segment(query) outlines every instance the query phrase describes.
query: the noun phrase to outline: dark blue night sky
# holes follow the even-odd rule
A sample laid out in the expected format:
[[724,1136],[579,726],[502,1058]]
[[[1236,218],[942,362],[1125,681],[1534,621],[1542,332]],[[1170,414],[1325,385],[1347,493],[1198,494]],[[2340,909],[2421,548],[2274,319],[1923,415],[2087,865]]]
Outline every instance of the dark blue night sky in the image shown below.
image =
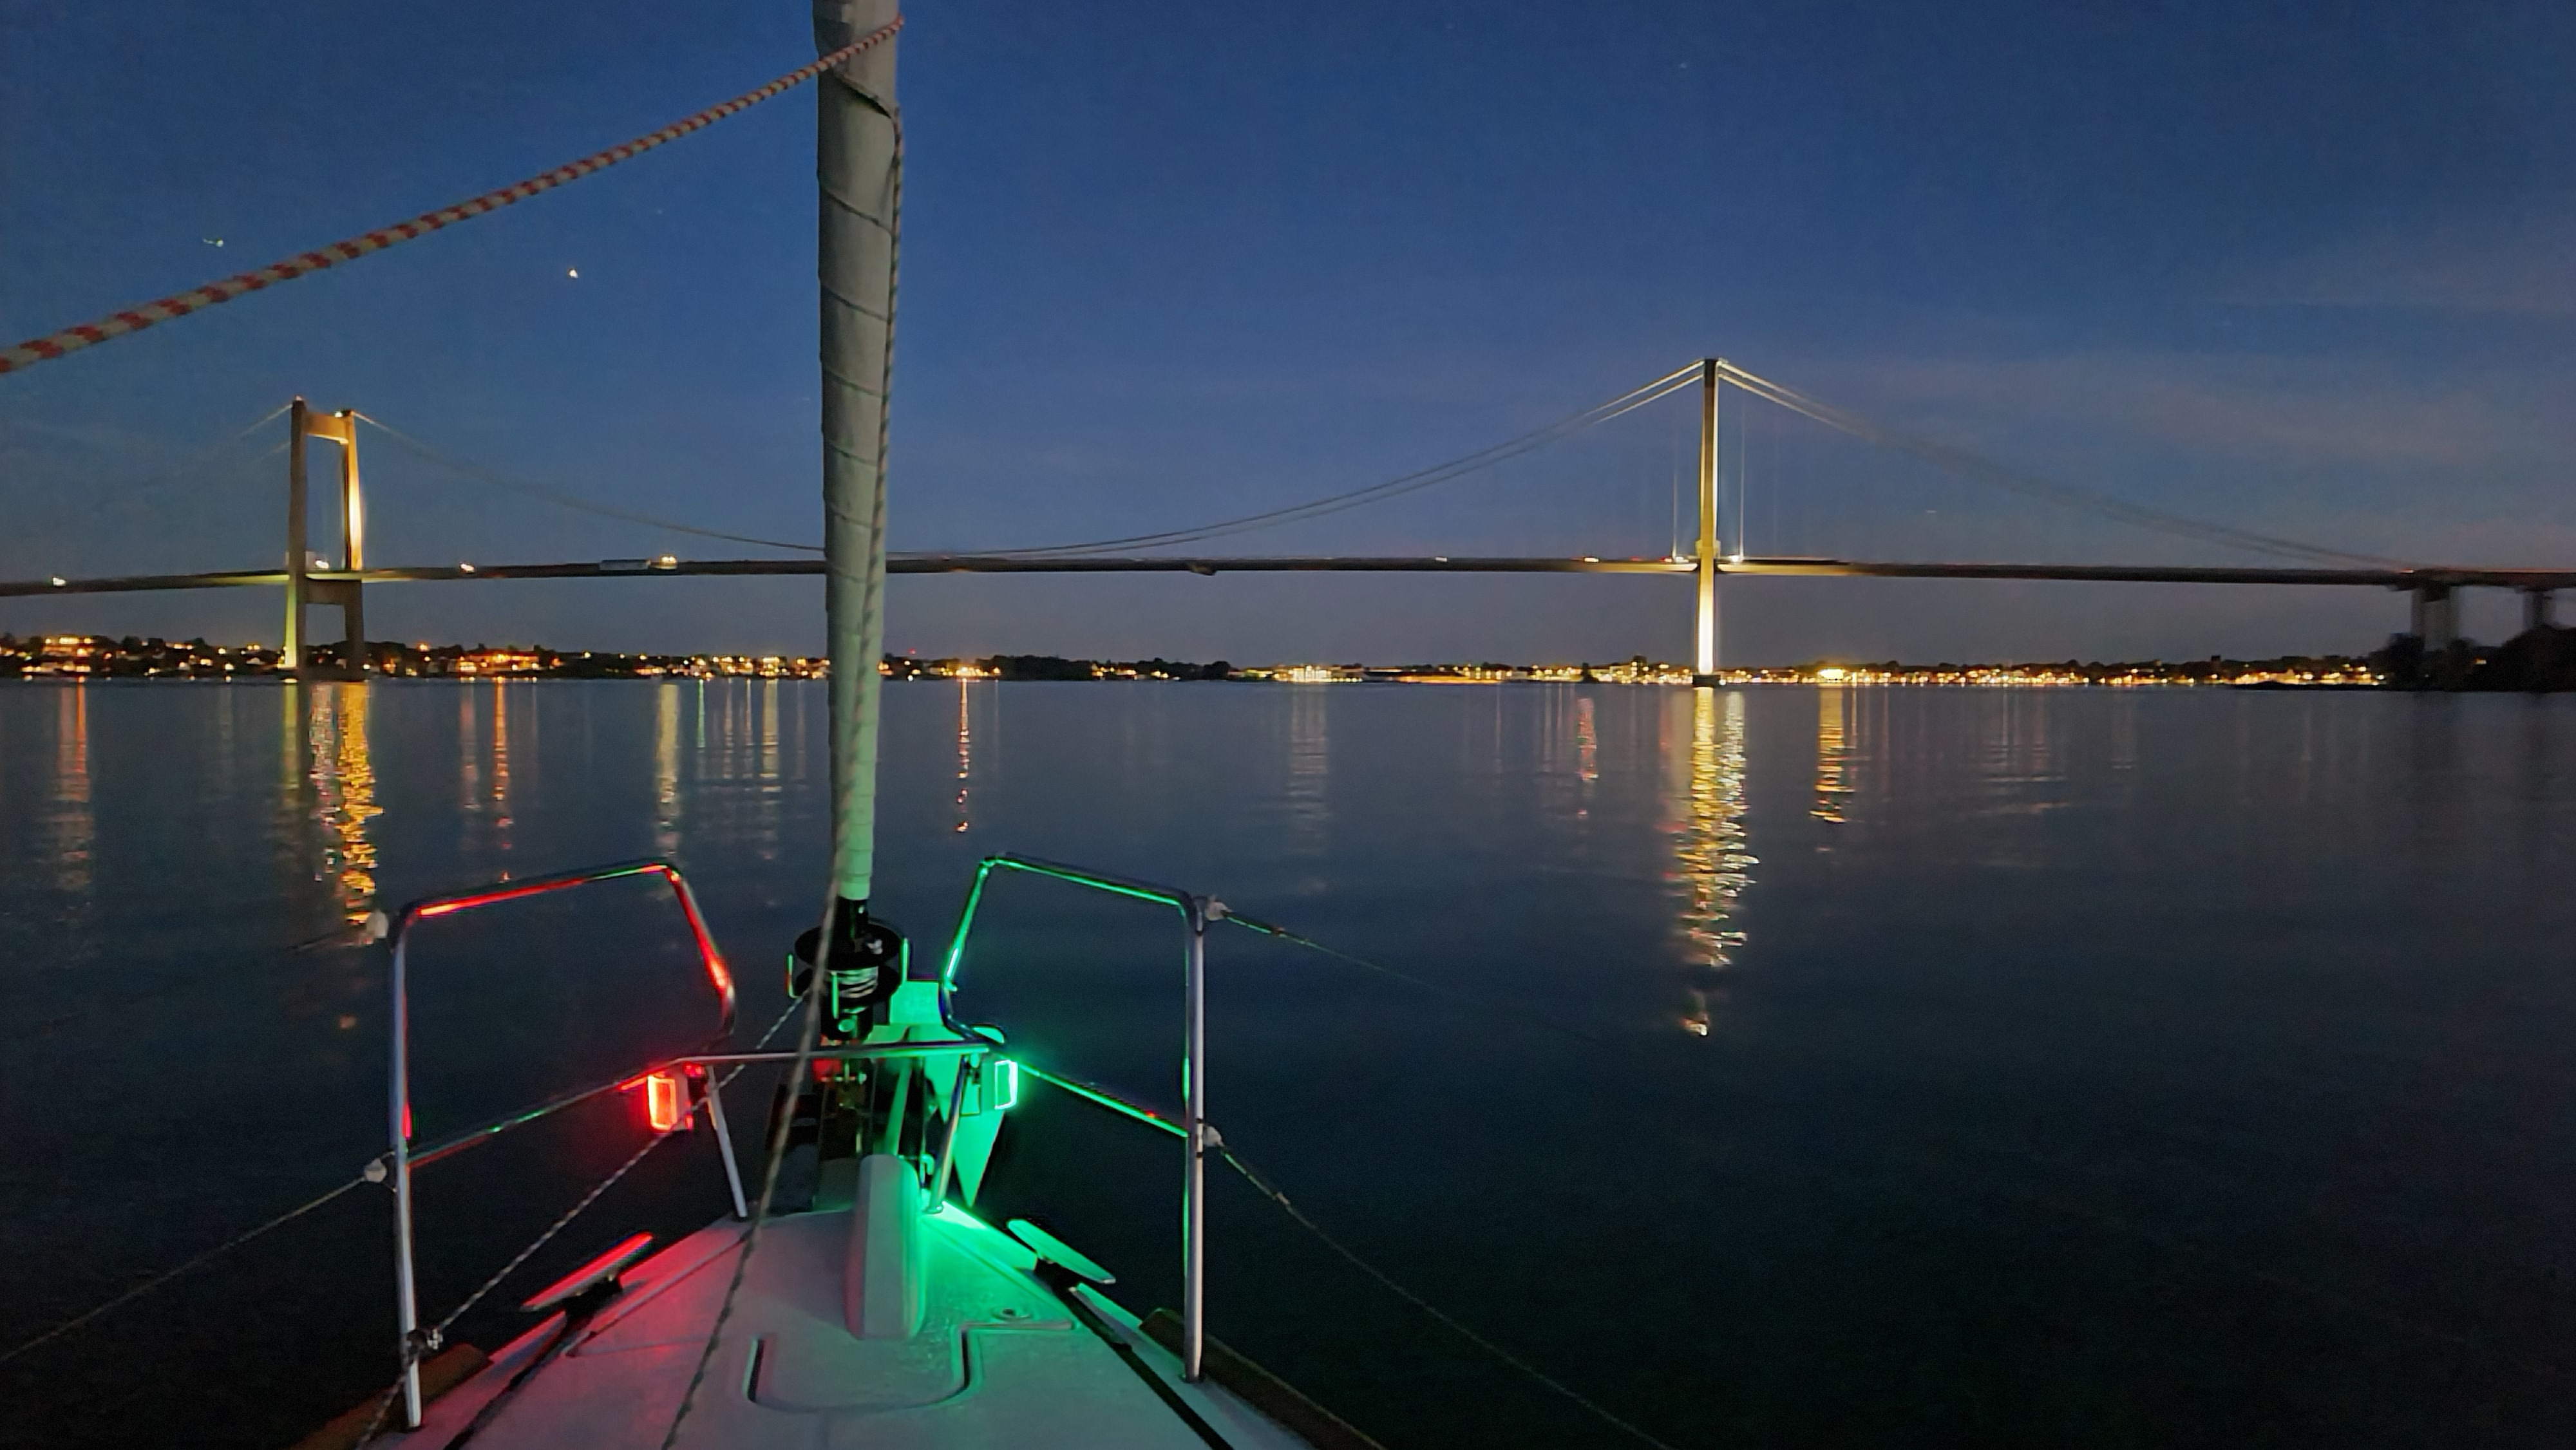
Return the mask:
[[[901,43],[910,151],[894,448],[896,546],[971,550],[1175,528],[1377,481],[1537,426],[1709,353],[2035,472],[2226,523],[2419,561],[2576,565],[2575,8],[2544,4],[1037,5],[921,0]],[[280,545],[283,424],[225,441],[295,393],[365,411],[441,451],[551,488],[740,533],[804,540],[817,533],[811,92],[800,90],[681,143],[485,220],[0,382],[0,577],[268,565]],[[25,338],[462,198],[658,126],[809,59],[805,10],[780,4],[112,5],[13,0],[0,11],[0,333]],[[933,654],[1025,650],[1261,659],[1683,655],[1689,592],[1680,582],[1181,578],[898,582],[889,643]],[[1729,587],[1729,658],[2193,655],[2368,648],[2404,618],[2393,597],[2215,590],[1758,581]],[[1861,556],[2266,563],[1981,491],[1750,409],[1729,424],[1755,550]],[[1230,552],[1665,553],[1689,411],[1678,398],[1546,452],[1377,511],[1226,541]],[[614,647],[804,649],[819,641],[819,591],[798,582],[384,589],[369,599],[378,635]],[[378,563],[749,552],[558,509],[370,436],[366,456]],[[274,640],[273,597],[253,594],[0,604],[0,630],[83,627]],[[2511,601],[2487,600],[2468,621],[2488,639],[2510,630]]]

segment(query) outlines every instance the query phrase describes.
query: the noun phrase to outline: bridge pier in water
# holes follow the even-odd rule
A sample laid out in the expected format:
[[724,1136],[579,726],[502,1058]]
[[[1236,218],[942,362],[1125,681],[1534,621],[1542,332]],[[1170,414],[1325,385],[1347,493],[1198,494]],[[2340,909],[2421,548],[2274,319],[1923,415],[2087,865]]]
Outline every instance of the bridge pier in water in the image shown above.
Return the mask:
[[[281,655],[282,667],[300,678],[315,674],[308,661],[305,613],[309,605],[330,605],[341,610],[344,640],[338,668],[330,673],[349,679],[365,674],[367,661],[361,577],[364,566],[364,511],[358,464],[354,409],[325,414],[314,411],[300,395],[291,401],[286,556],[286,612]],[[341,558],[338,568],[315,569],[309,541],[307,439],[318,438],[341,444],[339,505]]]
[[2458,635],[2458,605],[2453,586],[2446,584],[2424,584],[2413,589],[2410,611],[2410,633],[2420,640],[2426,654],[2431,655],[2448,649]]

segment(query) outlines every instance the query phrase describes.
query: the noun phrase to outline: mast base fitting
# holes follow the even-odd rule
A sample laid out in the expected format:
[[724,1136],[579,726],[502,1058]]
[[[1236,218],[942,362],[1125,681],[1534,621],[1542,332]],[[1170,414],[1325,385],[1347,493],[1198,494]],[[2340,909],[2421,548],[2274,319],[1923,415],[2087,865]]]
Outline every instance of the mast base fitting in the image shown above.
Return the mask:
[[[831,913],[832,943],[823,966],[825,1032],[844,1039],[861,1034],[904,979],[908,965],[908,942],[895,926],[870,916],[866,902],[837,899]],[[801,995],[815,979],[816,956],[823,939],[823,928],[809,928],[794,941],[788,966],[790,995]]]

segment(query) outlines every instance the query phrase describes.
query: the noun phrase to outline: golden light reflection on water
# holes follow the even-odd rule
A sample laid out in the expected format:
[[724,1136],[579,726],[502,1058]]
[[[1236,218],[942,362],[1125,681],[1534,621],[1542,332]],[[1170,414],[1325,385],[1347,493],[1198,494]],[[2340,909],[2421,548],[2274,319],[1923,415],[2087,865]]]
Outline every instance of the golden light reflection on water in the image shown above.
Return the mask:
[[[763,680],[755,693],[747,686],[744,696],[745,711],[757,713],[755,812],[756,829],[755,854],[760,861],[771,862],[778,859],[784,803],[784,790],[780,772],[780,736],[778,726],[779,681],[775,677]],[[746,729],[747,747],[752,732]]]
[[1852,789],[1847,778],[1849,746],[1845,716],[1848,692],[1836,686],[1818,689],[1818,720],[1816,742],[1815,801],[1810,814],[1817,819],[1837,823],[1844,822],[1843,799]]
[[479,733],[475,690],[470,686],[459,689],[458,717],[460,808],[468,819],[480,812],[482,800],[480,784]]
[[[1669,757],[1685,769],[1667,772],[1677,785],[1668,798],[1667,828],[1674,836],[1674,867],[1668,878],[1677,896],[1676,939],[1690,972],[1681,1027],[1703,1037],[1709,1032],[1712,1001],[1719,993],[1726,968],[1747,938],[1730,924],[1757,859],[1749,852],[1745,815],[1745,694],[1703,687],[1690,690],[1687,705],[1676,696],[1670,709],[1688,713],[1687,752]],[[1667,749],[1682,735],[1668,716]]]
[[774,792],[780,777],[779,682],[775,677],[764,680],[760,687],[760,738],[759,777],[767,789]]
[[956,779],[958,780],[956,833],[967,833],[970,824],[968,807],[972,766],[972,737],[970,707],[970,682],[960,677],[958,681],[957,722],[957,756]]
[[[657,750],[673,762],[664,770],[676,792],[681,774],[687,777],[687,813],[697,833],[720,832],[754,859],[768,863],[780,859],[790,779],[805,779],[804,728],[793,715],[801,702],[816,698],[777,679],[702,680],[671,688],[693,691],[685,743],[678,696],[671,697],[667,718],[657,726]],[[675,822],[684,809],[676,799],[664,811]]]
[[680,685],[666,680],[656,685],[655,778],[655,807],[654,826],[656,855],[668,859],[678,856],[680,838],[679,735]]
[[1287,848],[1291,856],[1318,857],[1325,854],[1330,813],[1325,789],[1329,760],[1328,708],[1332,685],[1300,685],[1291,687],[1286,796]]
[[1585,695],[1577,699],[1575,731],[1578,777],[1587,787],[1597,781],[1599,777],[1595,703],[1592,697]]
[[[459,686],[459,780],[461,816],[465,831],[463,848],[470,856],[477,848],[478,821],[489,831],[491,850],[506,855],[511,849],[513,791],[508,684],[498,679]],[[487,738],[480,724],[479,707],[488,698],[490,709],[490,730]],[[510,873],[504,868],[493,873],[504,880]]]
[[490,799],[502,850],[508,847],[507,833],[510,826],[511,780],[510,730],[508,714],[508,684],[495,679],[492,683],[492,725],[490,741]]
[[61,690],[57,701],[53,798],[47,820],[57,890],[72,895],[87,894],[93,880],[95,825],[89,755],[86,683],[75,683]]
[[370,752],[368,686],[356,682],[310,686],[307,734],[315,793],[315,817],[323,832],[322,877],[333,884],[337,908],[345,921],[360,924],[374,909],[378,857],[367,823],[383,811],[374,798],[376,781]]

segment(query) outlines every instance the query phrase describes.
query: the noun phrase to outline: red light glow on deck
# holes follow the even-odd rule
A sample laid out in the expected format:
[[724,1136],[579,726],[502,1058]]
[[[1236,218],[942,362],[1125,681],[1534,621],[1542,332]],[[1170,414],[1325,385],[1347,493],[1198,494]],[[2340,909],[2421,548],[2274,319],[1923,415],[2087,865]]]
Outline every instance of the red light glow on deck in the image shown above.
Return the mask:
[[658,875],[671,884],[711,985],[730,1005],[735,989],[728,968],[692,896],[676,869],[656,860],[597,872],[577,873],[501,885],[487,890],[423,902],[412,908],[412,919],[425,920],[603,881],[642,875]]

